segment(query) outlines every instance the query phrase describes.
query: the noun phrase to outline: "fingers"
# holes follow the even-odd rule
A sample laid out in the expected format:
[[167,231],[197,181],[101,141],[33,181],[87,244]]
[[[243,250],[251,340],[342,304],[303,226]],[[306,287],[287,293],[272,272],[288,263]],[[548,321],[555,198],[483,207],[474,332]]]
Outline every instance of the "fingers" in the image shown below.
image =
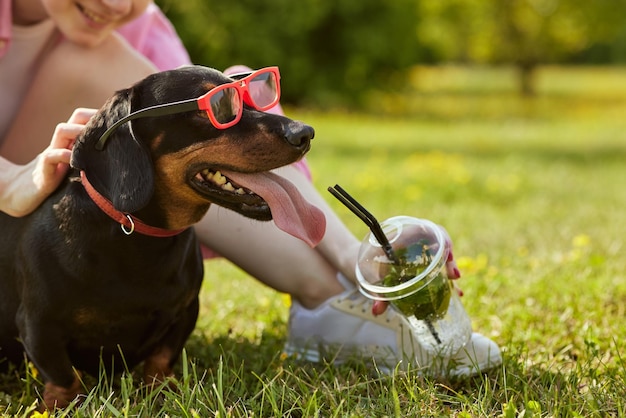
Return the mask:
[[456,280],[454,279],[459,279],[461,276],[460,270],[459,270],[456,262],[454,259],[453,253],[451,249],[450,249],[448,257],[446,264],[446,268],[447,276],[451,279]]
[[69,165],[71,157],[71,150],[63,148],[53,149],[49,149],[41,155],[43,166],[47,172],[53,172],[48,169],[58,164],[65,164]]
[[372,308],[372,315],[377,316],[383,313],[384,313],[388,306],[387,302],[375,300],[373,303]]
[[68,149],[72,149],[76,138],[90,119],[97,111],[96,109],[82,108],[76,108],[66,123],[60,123],[56,126],[51,143],[50,148]]
[[67,122],[57,124],[49,146],[27,165],[21,166],[13,182],[15,191],[11,197],[10,207],[5,211],[15,216],[23,216],[33,211],[51,193],[56,189],[69,169],[71,157],[71,150],[77,137],[84,128],[89,119],[96,113],[95,109],[79,108],[74,111]]
[[71,157],[71,152],[77,137],[82,131],[89,120],[96,112],[96,109],[80,108],[76,108],[68,120],[69,121],[57,125],[53,134],[50,145],[39,156],[35,171],[33,176],[35,183],[41,192],[46,194],[52,192],[58,185],[69,168]]
[[85,126],[81,124],[67,123],[59,123],[56,127],[49,148],[56,149],[72,149],[72,148],[77,137],[84,127]]
[[54,191],[68,170],[71,157],[71,150],[63,148],[64,149],[53,149],[49,148],[41,153],[39,157],[40,161],[37,165],[38,169],[33,175],[33,179],[40,189],[42,193],[46,195]]
[[446,268],[447,276],[451,279],[457,279],[461,277],[461,275],[456,262],[454,258],[452,241],[447,231],[443,226],[439,226],[444,235],[445,242],[445,246],[447,250],[448,254],[446,262]]
[[[448,250],[448,254],[445,267],[448,278],[453,280],[460,279],[461,275],[460,271],[454,258],[452,240],[444,227],[440,226],[440,228],[444,234],[445,242],[446,249]],[[453,285],[454,289],[458,294],[459,296],[463,296],[463,292],[457,285]]]
[[97,111],[97,109],[85,108],[76,108],[68,120],[68,123],[73,123],[78,124],[85,125],[89,120]]

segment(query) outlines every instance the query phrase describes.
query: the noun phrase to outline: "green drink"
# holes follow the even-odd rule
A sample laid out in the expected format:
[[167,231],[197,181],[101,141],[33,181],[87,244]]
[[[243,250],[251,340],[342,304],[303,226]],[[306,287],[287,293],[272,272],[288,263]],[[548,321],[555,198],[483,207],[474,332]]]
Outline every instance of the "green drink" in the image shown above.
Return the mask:
[[384,221],[380,225],[391,249],[383,247],[371,232],[362,242],[356,269],[360,292],[372,299],[391,302],[394,308],[406,317],[415,335],[425,349],[434,354],[450,354],[456,352],[467,343],[471,335],[471,322],[461,303],[458,295],[447,276],[446,265],[448,254],[444,233],[437,225],[427,220],[403,216],[397,216]]
[[[431,320],[442,318],[447,313],[450,300],[451,290],[450,281],[441,270],[432,272],[430,280],[424,281],[424,285],[420,289],[409,295],[393,300],[393,305],[407,317],[413,316],[419,320]],[[432,256],[428,245],[424,243],[415,243],[395,252],[398,261],[390,265],[389,271],[380,283],[385,287],[394,287],[407,282],[422,274],[432,262]]]

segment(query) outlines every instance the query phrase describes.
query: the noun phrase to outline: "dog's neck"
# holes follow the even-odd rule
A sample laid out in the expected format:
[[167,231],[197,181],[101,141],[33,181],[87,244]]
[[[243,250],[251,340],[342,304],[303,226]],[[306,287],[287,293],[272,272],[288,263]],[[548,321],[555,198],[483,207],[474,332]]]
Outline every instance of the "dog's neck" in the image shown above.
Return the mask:
[[160,228],[148,225],[127,213],[124,213],[116,209],[110,201],[99,193],[91,184],[88,180],[84,171],[81,171],[80,174],[82,183],[85,189],[92,200],[100,209],[112,219],[120,224],[122,230],[127,236],[135,232],[154,237],[169,237],[177,235],[188,228],[172,230]]

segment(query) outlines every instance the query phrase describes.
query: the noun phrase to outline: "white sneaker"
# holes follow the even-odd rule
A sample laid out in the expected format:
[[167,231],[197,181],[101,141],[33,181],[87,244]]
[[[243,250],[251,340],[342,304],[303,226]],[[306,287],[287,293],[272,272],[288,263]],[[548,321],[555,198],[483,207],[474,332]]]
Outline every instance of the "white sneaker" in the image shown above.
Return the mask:
[[288,327],[288,337],[284,350],[287,355],[317,363],[323,359],[340,364],[352,359],[371,359],[379,370],[389,374],[393,370],[419,369],[421,373],[436,377],[449,376],[471,376],[502,363],[499,347],[491,340],[477,333],[473,333],[468,343],[456,355],[446,358],[429,354],[420,344],[413,334],[406,318],[390,307],[381,315],[375,316],[371,313],[373,301],[362,295],[355,286],[339,275],[339,280],[347,290],[343,293],[326,301],[315,309],[310,310],[303,307],[296,301],[292,302]]

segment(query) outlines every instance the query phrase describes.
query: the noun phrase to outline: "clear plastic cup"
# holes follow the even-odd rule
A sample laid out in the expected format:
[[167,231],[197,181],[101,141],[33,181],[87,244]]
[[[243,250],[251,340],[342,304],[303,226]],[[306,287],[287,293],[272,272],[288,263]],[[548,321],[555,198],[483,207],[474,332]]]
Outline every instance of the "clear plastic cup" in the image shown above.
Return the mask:
[[393,250],[394,260],[390,259],[381,245],[371,232],[364,238],[360,250],[356,270],[360,290],[367,297],[377,300],[388,301],[400,312],[406,316],[413,329],[414,333],[424,348],[430,352],[441,355],[450,355],[456,353],[469,341],[472,331],[471,322],[450,279],[448,279],[445,267],[448,255],[443,231],[435,224],[428,220],[405,216],[397,216],[381,222],[381,227]]

